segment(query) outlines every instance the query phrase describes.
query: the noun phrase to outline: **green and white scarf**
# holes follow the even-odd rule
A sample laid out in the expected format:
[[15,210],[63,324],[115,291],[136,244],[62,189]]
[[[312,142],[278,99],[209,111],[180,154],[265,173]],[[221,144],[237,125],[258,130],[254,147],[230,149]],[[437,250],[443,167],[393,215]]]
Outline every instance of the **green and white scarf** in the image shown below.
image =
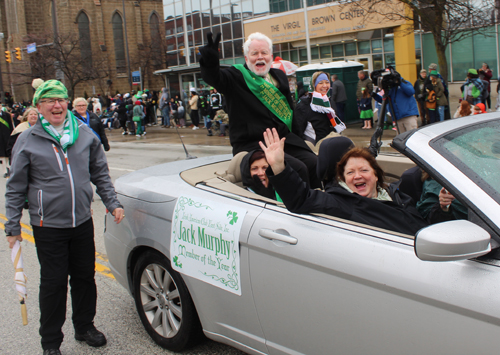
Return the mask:
[[337,133],[340,133],[347,128],[344,123],[336,116],[335,111],[331,108],[329,98],[327,95],[322,95],[318,92],[314,91],[312,97],[310,105],[311,109],[315,112],[326,114],[332,125]]
[[67,152],[67,148],[75,143],[78,138],[79,134],[78,120],[76,118],[70,110],[67,110],[67,116],[64,122],[63,132],[61,136],[54,127],[42,116],[40,116],[41,123],[44,130],[55,139],[59,142],[65,154]]

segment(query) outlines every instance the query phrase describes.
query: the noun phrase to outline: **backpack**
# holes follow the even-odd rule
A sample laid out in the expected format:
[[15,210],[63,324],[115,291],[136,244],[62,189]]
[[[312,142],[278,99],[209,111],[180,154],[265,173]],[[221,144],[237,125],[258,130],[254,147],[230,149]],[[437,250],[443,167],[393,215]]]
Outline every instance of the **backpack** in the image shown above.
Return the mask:
[[437,103],[435,90],[430,90],[428,93],[428,95],[426,101],[426,107],[429,109],[436,109]]

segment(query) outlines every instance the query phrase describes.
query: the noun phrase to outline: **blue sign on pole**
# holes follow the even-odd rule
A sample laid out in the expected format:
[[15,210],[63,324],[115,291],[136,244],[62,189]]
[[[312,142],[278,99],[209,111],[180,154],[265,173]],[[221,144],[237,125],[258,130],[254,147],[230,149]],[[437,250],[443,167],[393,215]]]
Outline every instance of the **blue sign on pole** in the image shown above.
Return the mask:
[[132,74],[132,85],[139,85],[141,82],[141,75],[140,71],[133,71]]
[[27,45],[27,53],[29,54],[35,52],[36,52],[36,43],[32,43]]

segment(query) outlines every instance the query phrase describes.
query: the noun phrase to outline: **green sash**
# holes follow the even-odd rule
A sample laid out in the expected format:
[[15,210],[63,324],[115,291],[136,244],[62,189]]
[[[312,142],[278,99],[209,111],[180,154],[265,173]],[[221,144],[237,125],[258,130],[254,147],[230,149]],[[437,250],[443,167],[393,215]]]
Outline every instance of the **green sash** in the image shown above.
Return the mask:
[[0,122],[6,126],[6,127],[10,129],[10,126],[7,121],[6,121],[2,118],[0,116]]
[[292,122],[293,112],[289,105],[287,100],[281,92],[273,85],[267,82],[266,80],[247,69],[241,64],[236,64],[233,66],[242,73],[246,83],[251,92],[276,116],[283,122],[284,122],[291,132],[292,128]]

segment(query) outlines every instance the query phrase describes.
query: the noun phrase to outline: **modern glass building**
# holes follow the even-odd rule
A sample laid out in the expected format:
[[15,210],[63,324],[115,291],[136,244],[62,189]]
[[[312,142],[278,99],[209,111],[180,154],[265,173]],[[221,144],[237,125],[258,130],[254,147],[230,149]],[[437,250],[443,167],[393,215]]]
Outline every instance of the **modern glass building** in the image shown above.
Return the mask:
[[243,21],[252,18],[265,16],[270,13],[270,4],[268,0],[164,0],[164,18],[166,32],[167,52],[167,69],[157,71],[156,74],[164,74],[172,95],[182,94],[185,100],[190,88],[206,88],[207,86],[201,79],[198,62],[199,56],[199,48],[206,44],[208,32],[222,33],[221,44],[221,63],[229,65],[240,63],[244,63],[243,50],[244,35],[243,30]]
[[[293,62],[300,66],[308,64],[305,25],[307,21],[310,38],[311,63],[327,62],[341,60],[353,60],[361,63],[370,71],[393,65],[408,80],[413,81],[422,67],[426,69],[431,62],[438,63],[432,35],[419,31],[412,32],[413,24],[402,21],[366,24],[363,20],[363,11],[349,11],[328,0],[307,0],[307,20],[302,6],[303,0],[176,0],[164,0],[164,12],[167,47],[167,68],[156,72],[164,76],[172,95],[180,94],[186,100],[190,88],[207,88],[199,73],[199,48],[205,44],[207,32],[222,33],[220,52],[222,65],[244,63],[243,46],[246,34],[258,31],[268,35],[274,42],[274,55]],[[469,67],[479,68],[484,61],[498,76],[498,32],[493,28],[486,35],[478,34],[451,45],[446,52],[450,70],[449,81],[463,81]]]

